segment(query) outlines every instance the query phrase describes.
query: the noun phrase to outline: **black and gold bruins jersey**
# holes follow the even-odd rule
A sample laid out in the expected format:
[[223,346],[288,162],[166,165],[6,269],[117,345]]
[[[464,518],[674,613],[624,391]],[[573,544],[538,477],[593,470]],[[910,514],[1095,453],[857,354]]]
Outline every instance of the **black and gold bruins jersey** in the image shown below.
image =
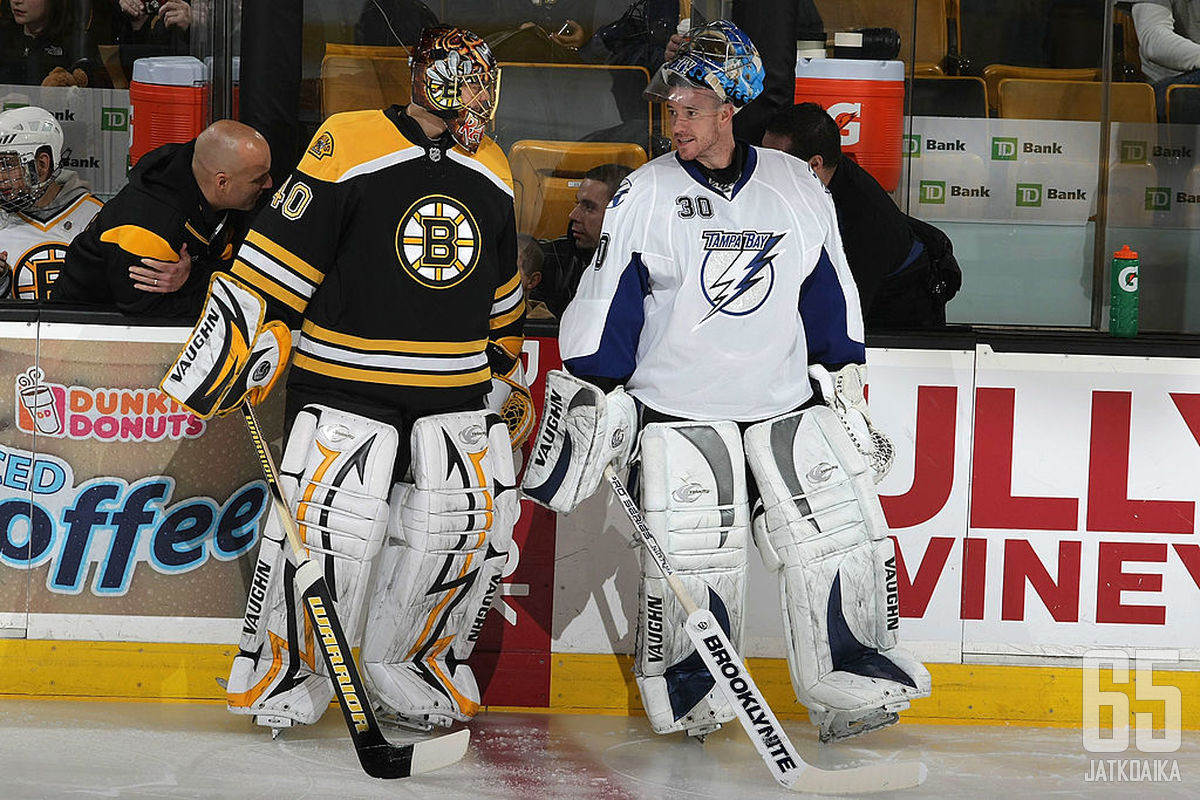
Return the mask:
[[233,274],[268,297],[276,314],[302,326],[293,360],[288,392],[299,391],[308,399],[347,397],[377,408],[427,410],[461,407],[485,395],[494,369],[507,371],[521,352],[525,307],[516,260],[516,237],[511,175],[503,151],[487,138],[473,157],[454,145],[448,135],[431,141],[399,106],[382,111],[347,112],[328,118],[298,165],[255,221],[235,259]]

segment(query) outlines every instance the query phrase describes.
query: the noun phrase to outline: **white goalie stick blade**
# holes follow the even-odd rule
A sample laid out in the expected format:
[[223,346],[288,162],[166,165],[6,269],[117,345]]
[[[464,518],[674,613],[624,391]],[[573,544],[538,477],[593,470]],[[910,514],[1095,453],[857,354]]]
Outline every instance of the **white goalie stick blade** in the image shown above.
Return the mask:
[[874,765],[836,770],[824,770],[806,763],[796,750],[713,615],[707,609],[697,609],[685,621],[685,630],[721,690],[734,709],[742,725],[778,783],[793,791],[820,794],[859,794],[908,788],[920,785],[926,777],[925,764],[918,762]]
[[610,487],[663,576],[689,615],[684,627],[719,688],[735,711],[743,727],[778,783],[791,791],[819,794],[860,794],[909,788],[920,785],[926,777],[926,766],[918,761],[856,767],[837,770],[825,770],[809,764],[799,755],[724,632],[709,610],[699,608],[679,578],[614,468],[610,465],[603,470]]

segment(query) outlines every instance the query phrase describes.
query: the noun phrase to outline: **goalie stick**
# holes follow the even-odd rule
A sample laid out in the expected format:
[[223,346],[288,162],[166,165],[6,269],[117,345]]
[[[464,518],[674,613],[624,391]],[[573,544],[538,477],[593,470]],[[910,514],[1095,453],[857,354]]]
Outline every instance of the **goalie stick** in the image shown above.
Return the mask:
[[336,615],[331,592],[320,565],[306,554],[295,522],[284,498],[277,479],[278,473],[252,407],[248,402],[242,402],[241,408],[270,491],[273,507],[281,522],[298,565],[294,578],[295,589],[317,634],[317,639],[362,768],[370,776],[383,779],[401,778],[432,771],[456,762],[465,754],[471,735],[467,729],[412,743],[392,745],[383,735],[365,692],[365,688],[340,622]]
[[838,770],[825,770],[808,764],[797,752],[724,632],[710,611],[699,608],[678,576],[615,470],[611,464],[605,467],[604,474],[610,487],[664,578],[688,614],[684,629],[720,689],[737,714],[739,721],[778,783],[791,791],[821,794],[855,794],[907,788],[920,785],[926,777],[925,764],[917,762],[872,765]]

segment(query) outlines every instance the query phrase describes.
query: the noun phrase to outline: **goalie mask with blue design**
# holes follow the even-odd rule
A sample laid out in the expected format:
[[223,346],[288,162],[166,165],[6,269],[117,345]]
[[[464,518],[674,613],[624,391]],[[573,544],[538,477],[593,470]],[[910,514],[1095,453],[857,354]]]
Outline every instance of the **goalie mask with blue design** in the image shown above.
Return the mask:
[[677,99],[679,90],[700,88],[713,91],[721,102],[730,102],[737,111],[756,98],[763,90],[764,70],[757,50],[747,35],[735,25],[725,20],[719,20],[692,31],[682,44],[675,58],[661,67],[644,93],[647,99],[666,101]]

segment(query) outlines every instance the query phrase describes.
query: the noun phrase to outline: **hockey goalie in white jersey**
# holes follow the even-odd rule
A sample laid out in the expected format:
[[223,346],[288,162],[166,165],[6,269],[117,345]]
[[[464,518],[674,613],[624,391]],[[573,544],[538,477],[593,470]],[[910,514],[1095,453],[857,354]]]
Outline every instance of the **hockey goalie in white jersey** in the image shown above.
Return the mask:
[[[560,324],[560,349],[568,371],[549,374],[545,412],[523,487],[528,497],[565,513],[597,490],[605,465],[631,466],[645,519],[690,593],[725,625],[736,648],[742,634],[748,545],[753,538],[768,569],[778,576],[792,684],[824,740],[840,739],[892,724],[911,700],[930,694],[930,677],[924,666],[898,645],[898,599],[886,586],[886,569],[894,569],[894,552],[873,482],[891,465],[890,443],[870,426],[862,396],[865,354],[862,315],[829,195],[807,164],[782,153],[755,148],[732,138],[732,116],[762,90],[763,71],[755,47],[737,26],[722,20],[694,31],[650,84],[647,95],[667,103],[676,151],[645,164],[625,181],[610,202],[597,252]],[[702,736],[735,717],[680,626],[686,616],[647,555],[644,559],[634,666],[643,704],[655,732]]]

